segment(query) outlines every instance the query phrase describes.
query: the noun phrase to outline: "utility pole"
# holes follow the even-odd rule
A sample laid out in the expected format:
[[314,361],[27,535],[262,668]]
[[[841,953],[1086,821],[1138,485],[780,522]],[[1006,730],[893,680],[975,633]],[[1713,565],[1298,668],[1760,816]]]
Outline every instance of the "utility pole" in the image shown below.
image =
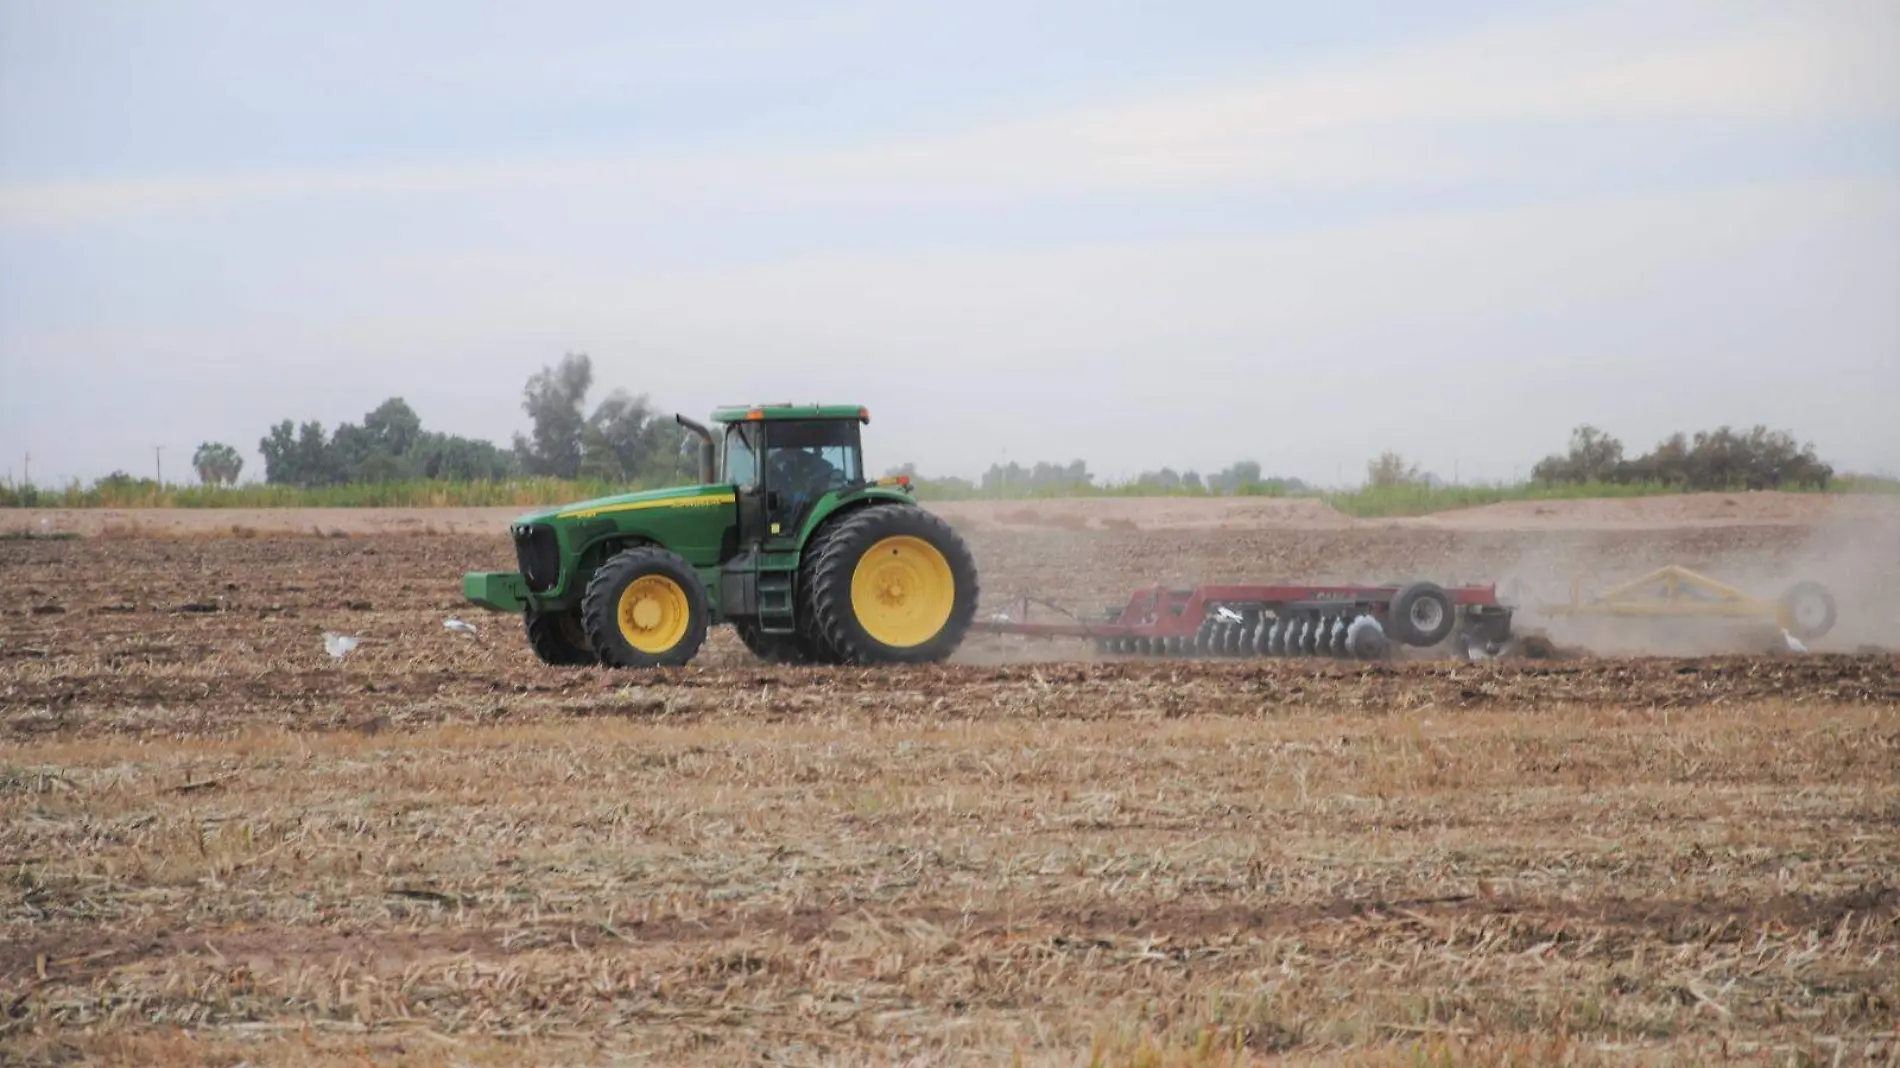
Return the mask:
[[30,467],[32,456],[29,450],[24,457],[23,475],[22,486],[31,486]]
[[154,492],[154,507],[158,502],[163,487],[162,470],[162,455],[163,445],[154,445],[157,482]]

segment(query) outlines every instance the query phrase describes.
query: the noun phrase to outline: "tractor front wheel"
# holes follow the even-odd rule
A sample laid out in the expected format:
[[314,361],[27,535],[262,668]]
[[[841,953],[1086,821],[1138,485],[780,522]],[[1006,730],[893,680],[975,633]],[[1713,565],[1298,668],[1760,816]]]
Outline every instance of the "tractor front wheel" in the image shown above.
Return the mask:
[[539,613],[529,609],[524,615],[524,625],[531,648],[542,662],[553,666],[568,667],[592,666],[598,663],[598,659],[589,647],[586,636],[578,618],[572,610],[555,613]]
[[839,664],[941,663],[957,650],[973,621],[978,595],[977,572],[971,552],[949,524],[918,506],[897,504],[871,506],[847,514],[822,528],[808,543],[801,569],[802,610],[813,637]]
[[707,594],[694,569],[679,555],[653,546],[627,549],[608,559],[591,577],[582,600],[582,620],[590,643],[605,666],[620,668],[649,668],[684,665],[693,659],[705,639],[710,622]]

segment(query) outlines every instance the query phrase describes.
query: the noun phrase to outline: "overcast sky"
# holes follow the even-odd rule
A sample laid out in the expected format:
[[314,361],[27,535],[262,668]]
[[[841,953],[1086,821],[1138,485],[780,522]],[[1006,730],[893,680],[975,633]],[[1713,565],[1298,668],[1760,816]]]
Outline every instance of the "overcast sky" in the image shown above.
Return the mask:
[[151,468],[156,443],[177,475],[200,440],[231,441],[261,477],[257,441],[277,419],[353,421],[388,395],[405,396],[430,427],[503,441],[526,425],[519,401],[526,376],[570,350],[592,354],[599,382],[701,417],[718,402],[819,400],[869,405],[868,464],[972,475],[995,460],[1084,459],[1103,477],[1255,459],[1270,473],[1353,482],[1378,450],[1396,449],[1445,477],[1511,478],[1589,421],[1642,449],[1670,430],[1761,423],[1793,430],[1846,469],[1900,471],[1900,10],[1892,0],[1651,0],[1645,3],[1369,2],[962,0],[954,3],[636,2],[0,0],[0,472],[31,452],[36,483]]

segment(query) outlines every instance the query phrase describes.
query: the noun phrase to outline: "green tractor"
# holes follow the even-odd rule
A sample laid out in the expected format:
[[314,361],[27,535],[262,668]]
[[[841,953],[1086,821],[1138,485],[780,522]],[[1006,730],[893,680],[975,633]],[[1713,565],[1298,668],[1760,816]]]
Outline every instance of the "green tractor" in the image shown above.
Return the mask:
[[974,617],[979,587],[972,555],[950,525],[914,503],[908,478],[866,479],[860,433],[870,416],[863,407],[784,405],[721,408],[711,416],[718,431],[679,415],[678,424],[700,439],[698,485],[596,499],[522,516],[511,524],[518,571],[468,573],[464,578],[465,597],[483,608],[522,615],[529,644],[542,661],[553,665],[646,668],[683,665],[695,658],[711,626],[729,622],[749,650],[769,662],[855,664],[941,662],[959,647]]

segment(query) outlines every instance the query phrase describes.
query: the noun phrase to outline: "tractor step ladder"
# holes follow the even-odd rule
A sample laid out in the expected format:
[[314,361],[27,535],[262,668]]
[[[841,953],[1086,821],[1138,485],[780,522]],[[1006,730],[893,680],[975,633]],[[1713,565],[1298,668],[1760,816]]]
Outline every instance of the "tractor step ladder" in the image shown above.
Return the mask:
[[790,634],[796,632],[796,615],[794,595],[795,572],[790,570],[761,570],[757,575],[758,623],[761,631],[773,634]]

